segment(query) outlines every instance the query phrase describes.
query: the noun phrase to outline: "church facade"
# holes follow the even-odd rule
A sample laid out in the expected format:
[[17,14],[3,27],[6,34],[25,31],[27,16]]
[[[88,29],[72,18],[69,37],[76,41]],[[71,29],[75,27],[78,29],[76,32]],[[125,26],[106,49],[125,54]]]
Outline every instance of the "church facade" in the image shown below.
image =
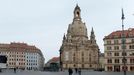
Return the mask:
[[97,69],[99,66],[99,48],[96,42],[95,36],[93,28],[92,28],[90,36],[90,40],[88,37],[87,28],[85,24],[85,23],[82,22],[81,14],[81,10],[79,6],[77,4],[74,10],[74,16],[73,21],[68,27],[67,34],[64,34],[61,48],[60,49],[60,62],[61,68],[65,69],[72,68],[90,69]]

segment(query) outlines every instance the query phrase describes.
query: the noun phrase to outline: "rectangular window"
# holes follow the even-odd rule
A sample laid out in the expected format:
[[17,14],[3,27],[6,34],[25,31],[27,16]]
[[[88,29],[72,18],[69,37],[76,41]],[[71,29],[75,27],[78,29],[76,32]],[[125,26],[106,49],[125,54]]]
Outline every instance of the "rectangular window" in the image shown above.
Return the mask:
[[130,63],[134,63],[134,59],[132,57],[130,60]]
[[115,59],[115,63],[119,63],[119,59]]
[[132,71],[134,71],[134,66],[131,66],[130,69]]
[[131,43],[134,43],[134,39],[131,39]]
[[112,54],[113,53],[109,52],[108,51],[107,56],[112,56]]
[[119,46],[114,46],[114,50],[119,50]]
[[119,41],[118,40],[114,40],[114,44],[119,44]]
[[65,56],[63,57],[65,57],[65,61],[68,61],[69,59],[69,52],[65,52]]
[[108,45],[107,50],[112,50],[111,46],[109,46]]
[[130,55],[130,56],[134,56],[134,52],[133,51]]
[[122,52],[122,56],[127,56],[127,53],[126,52]]
[[119,53],[114,53],[114,56],[119,56]]
[[134,49],[134,45],[129,45],[129,49]]
[[107,41],[107,44],[111,44],[111,41]]
[[107,62],[108,63],[112,63],[112,59],[108,59]]

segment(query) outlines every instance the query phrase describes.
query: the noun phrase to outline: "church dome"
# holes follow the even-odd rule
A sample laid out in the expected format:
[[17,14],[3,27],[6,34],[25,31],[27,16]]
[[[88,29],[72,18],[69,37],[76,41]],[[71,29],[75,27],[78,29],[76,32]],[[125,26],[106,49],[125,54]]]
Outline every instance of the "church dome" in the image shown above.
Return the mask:
[[82,36],[87,37],[87,29],[85,23],[83,23],[81,19],[81,15],[79,14],[81,14],[81,10],[79,6],[77,5],[74,10],[74,18],[72,24],[69,25],[68,30],[68,34],[69,32],[72,37],[78,36],[82,37],[84,37]]
[[77,21],[79,22],[73,22],[70,26],[70,32],[72,36],[83,36],[87,37],[87,29],[85,25],[86,24],[81,22]]

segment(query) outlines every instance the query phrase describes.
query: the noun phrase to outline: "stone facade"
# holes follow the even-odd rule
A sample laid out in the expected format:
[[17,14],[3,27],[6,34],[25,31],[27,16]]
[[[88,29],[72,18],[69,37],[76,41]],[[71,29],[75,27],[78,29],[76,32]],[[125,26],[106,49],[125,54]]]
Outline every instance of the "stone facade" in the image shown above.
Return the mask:
[[105,61],[104,57],[104,53],[100,53],[99,60],[99,66],[100,64],[99,68],[102,69],[106,68],[105,67],[104,65]]
[[67,33],[68,34],[64,35],[61,48],[60,49],[60,60],[61,68],[67,69],[70,68],[75,68],[90,69],[94,69],[98,68],[99,62],[99,57],[98,59],[99,48],[96,42],[95,36],[93,28],[92,29],[90,37],[90,41],[88,38],[87,28],[85,24],[85,23],[82,22],[81,15],[81,10],[79,6],[77,5],[74,10],[74,15],[73,22],[70,24],[69,24],[68,28]]
[[124,30],[125,41],[123,42],[125,42],[125,46],[123,47],[122,40],[122,32],[121,30],[115,31],[110,34],[106,36],[105,36],[104,40],[104,44],[105,58],[105,71],[122,71],[124,70],[123,55],[123,48],[125,49],[126,66],[126,71],[134,71],[134,28],[131,28],[127,30]]

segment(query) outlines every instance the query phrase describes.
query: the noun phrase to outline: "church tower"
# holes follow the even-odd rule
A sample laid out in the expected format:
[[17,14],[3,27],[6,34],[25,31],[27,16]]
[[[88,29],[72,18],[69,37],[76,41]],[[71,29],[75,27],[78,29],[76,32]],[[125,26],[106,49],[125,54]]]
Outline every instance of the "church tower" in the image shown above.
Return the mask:
[[94,32],[93,27],[91,33],[90,38],[91,44],[96,44],[96,41]]
[[80,21],[81,19],[81,10],[79,6],[77,4],[74,10],[74,20]]
[[73,12],[74,15],[73,20],[71,24],[69,24],[66,36],[64,33],[61,49],[60,47],[60,60],[61,68],[66,69],[71,68],[75,68],[90,69],[94,69],[98,68],[98,64],[99,64],[98,58],[99,48],[96,42],[95,36],[93,28],[92,29],[90,37],[90,41],[88,38],[87,28],[85,24],[85,23],[82,22],[81,14],[81,10],[79,6],[77,4],[74,10],[74,14]]

